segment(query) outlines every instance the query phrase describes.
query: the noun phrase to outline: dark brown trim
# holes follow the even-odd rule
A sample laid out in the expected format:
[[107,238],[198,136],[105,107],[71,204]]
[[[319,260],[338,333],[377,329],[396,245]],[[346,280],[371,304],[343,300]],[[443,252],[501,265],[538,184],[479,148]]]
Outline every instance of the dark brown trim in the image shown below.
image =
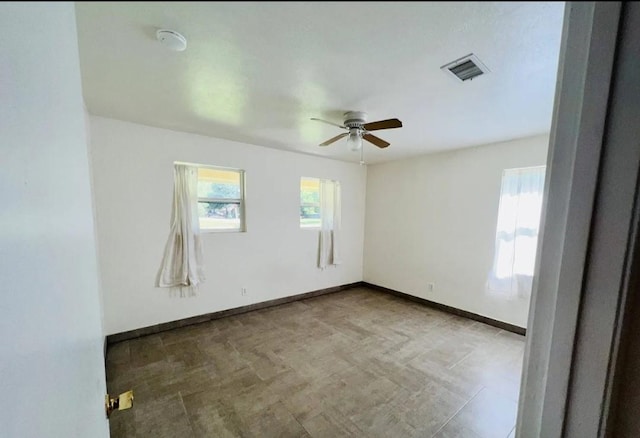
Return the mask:
[[373,289],[416,302],[423,304],[432,308],[477,321],[514,333],[525,336],[527,330],[524,328],[500,321],[467,311],[442,304],[391,289],[362,281],[361,286]]
[[357,287],[366,287],[426,305],[432,308],[477,321],[521,335],[526,335],[526,329],[507,323],[489,318],[484,316],[431,301],[381,286],[365,282],[356,282],[348,284],[313,291],[305,293],[262,302],[240,307],[206,314],[142,328],[125,332],[108,335],[105,339],[105,353],[108,346],[115,343],[165,331],[235,315],[297,301],[337,292]]
[[323,295],[338,292],[344,290],[362,286],[362,281],[318,290],[286,297],[262,302],[240,307],[206,314],[169,322],[159,324],[125,332],[113,334],[106,337],[106,344],[110,345],[115,343],[165,331],[177,328],[205,322],[229,316],[236,315],[252,311],[266,308]]

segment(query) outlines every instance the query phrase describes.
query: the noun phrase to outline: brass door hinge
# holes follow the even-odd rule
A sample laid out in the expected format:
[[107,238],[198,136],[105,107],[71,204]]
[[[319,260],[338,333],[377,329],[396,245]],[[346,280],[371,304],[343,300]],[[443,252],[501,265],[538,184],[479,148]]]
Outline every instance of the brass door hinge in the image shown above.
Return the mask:
[[106,415],[108,419],[114,410],[123,410],[130,409],[133,405],[133,390],[130,390],[119,395],[116,399],[110,398],[109,394],[105,394],[105,403]]

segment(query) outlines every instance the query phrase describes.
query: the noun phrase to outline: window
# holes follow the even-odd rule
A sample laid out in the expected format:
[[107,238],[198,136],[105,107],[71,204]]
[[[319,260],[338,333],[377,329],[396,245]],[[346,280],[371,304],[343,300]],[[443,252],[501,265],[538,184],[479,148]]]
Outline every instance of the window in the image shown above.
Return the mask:
[[198,167],[198,211],[200,230],[205,231],[245,231],[244,210],[244,170],[210,167]]
[[494,263],[489,282],[489,290],[526,297],[530,295],[535,264],[545,173],[545,166],[525,168],[508,169],[503,172],[496,233]]
[[315,178],[306,178],[302,177],[300,184],[300,228],[319,229],[321,225],[320,206],[320,180]]

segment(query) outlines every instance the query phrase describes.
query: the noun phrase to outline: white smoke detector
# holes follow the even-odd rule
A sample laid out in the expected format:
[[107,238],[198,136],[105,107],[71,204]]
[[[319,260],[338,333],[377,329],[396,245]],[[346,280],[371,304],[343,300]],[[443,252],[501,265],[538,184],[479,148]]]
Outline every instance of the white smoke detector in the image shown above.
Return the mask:
[[157,39],[166,47],[170,50],[175,51],[184,51],[187,46],[187,41],[185,37],[179,33],[175,31],[166,29],[159,29],[156,33]]

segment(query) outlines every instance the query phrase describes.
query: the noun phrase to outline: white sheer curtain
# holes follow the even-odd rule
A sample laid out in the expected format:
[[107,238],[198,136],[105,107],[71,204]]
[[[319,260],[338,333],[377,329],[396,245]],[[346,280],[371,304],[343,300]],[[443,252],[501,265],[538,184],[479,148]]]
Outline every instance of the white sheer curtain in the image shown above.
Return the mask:
[[319,235],[319,247],[318,268],[323,269],[330,265],[337,265],[341,263],[340,246],[341,212],[341,192],[340,183],[336,181],[326,180],[320,179],[320,201],[321,229]]
[[532,168],[509,169],[503,172],[496,236],[494,261],[488,284],[490,291],[507,295],[513,297],[529,297],[531,292],[537,245],[545,175],[545,167],[530,167]]
[[162,263],[156,281],[156,287],[194,287],[204,281],[204,276],[202,262],[202,246],[199,226],[197,189],[198,177],[198,170],[196,166],[181,165],[175,164],[174,169],[174,191],[170,231],[165,248]]

